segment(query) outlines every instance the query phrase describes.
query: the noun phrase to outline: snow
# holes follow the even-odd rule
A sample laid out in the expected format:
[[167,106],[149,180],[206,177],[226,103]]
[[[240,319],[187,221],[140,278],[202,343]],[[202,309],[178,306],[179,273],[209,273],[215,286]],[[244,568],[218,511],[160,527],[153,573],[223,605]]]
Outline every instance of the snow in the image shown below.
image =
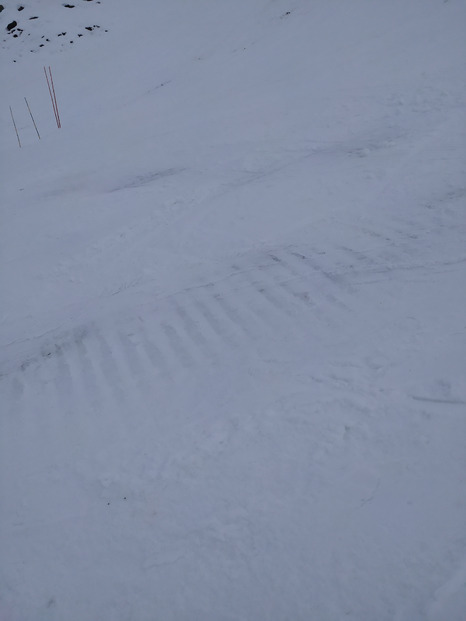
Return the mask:
[[[463,621],[466,608],[466,313],[464,76],[466,4],[461,0],[247,1],[75,0],[73,9],[51,0],[17,3],[3,0],[0,76],[4,95],[0,115],[1,200],[0,211],[0,621],[10,621],[294,620]],[[52,67],[62,126],[57,130],[42,67]],[[16,39],[4,29],[14,18],[23,31]],[[38,140],[23,98],[27,97],[42,137]],[[12,105],[22,144],[19,150],[8,106]]]

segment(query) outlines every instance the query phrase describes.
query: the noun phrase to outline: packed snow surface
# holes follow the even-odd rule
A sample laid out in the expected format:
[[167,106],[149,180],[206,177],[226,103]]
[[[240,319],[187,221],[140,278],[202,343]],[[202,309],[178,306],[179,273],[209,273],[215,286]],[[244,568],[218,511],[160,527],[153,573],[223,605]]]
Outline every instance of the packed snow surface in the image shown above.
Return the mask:
[[[68,4],[53,0],[3,1],[1,5],[0,214],[0,621],[464,621],[466,613],[466,172],[465,115],[466,3],[462,0],[74,0]],[[57,128],[43,68],[51,68],[62,128]],[[40,141],[25,103],[26,96],[40,135]],[[21,144],[19,148],[10,113],[11,106]]]

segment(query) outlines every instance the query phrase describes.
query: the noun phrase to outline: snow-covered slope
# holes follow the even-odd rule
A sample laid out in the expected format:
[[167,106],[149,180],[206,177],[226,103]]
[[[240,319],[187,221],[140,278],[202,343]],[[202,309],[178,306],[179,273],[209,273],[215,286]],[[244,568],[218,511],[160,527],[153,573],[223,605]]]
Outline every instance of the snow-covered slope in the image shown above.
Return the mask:
[[[3,95],[0,111],[1,202],[0,207],[0,621],[252,620],[462,621],[466,607],[466,314],[464,75],[466,6],[463,0],[253,0],[134,0],[13,2],[3,0],[0,77]],[[62,127],[57,128],[42,67],[52,68]],[[22,146],[19,150],[8,106],[13,110]],[[23,97],[27,98],[42,139],[37,136]]]

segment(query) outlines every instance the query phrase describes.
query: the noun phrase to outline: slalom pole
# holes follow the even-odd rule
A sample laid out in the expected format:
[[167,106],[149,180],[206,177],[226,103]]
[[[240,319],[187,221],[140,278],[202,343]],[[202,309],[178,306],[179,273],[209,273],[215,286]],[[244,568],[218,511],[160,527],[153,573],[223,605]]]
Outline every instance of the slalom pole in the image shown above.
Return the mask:
[[33,123],[37,134],[40,141],[40,135],[37,127],[29,105],[27,100],[26,97],[24,98],[29,112]]
[[9,106],[10,112],[17,138],[19,146],[19,148],[21,148],[21,144],[18,132],[14,118],[11,106]]
[[45,74],[51,100],[54,113],[57,125],[58,128],[58,122],[57,113],[55,107],[55,103],[53,97],[51,88],[48,75],[47,74],[46,68],[44,65],[44,72]]
[[59,114],[57,101],[54,86],[52,74],[50,66],[49,65],[50,80],[51,80],[53,95],[55,103],[56,114],[57,114],[58,127],[61,128],[61,122]]

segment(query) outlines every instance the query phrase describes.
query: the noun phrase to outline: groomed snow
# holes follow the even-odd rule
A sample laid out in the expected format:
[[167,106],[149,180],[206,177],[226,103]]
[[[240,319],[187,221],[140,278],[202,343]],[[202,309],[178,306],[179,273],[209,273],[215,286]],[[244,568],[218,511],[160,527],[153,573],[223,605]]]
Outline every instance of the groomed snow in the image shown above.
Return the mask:
[[[133,0],[74,0],[69,8],[54,0],[3,1],[0,14],[2,103],[0,116],[0,621],[464,621],[466,608],[466,166],[465,115],[466,3],[462,0]],[[57,129],[42,67],[52,68],[62,127]],[[23,98],[28,100],[42,139],[37,136]],[[22,146],[18,146],[8,107],[12,107]],[[5,30],[14,18],[22,31]]]

